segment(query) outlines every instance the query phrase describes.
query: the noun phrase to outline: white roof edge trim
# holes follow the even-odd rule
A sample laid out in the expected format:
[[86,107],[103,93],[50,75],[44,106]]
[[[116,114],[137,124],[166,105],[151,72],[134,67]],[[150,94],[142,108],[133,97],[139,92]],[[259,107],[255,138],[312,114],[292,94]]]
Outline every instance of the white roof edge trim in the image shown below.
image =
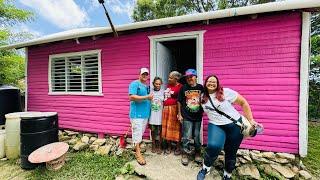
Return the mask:
[[[118,31],[123,31],[153,27],[165,25],[175,24],[205,20],[212,19],[216,19],[236,16],[272,12],[289,10],[309,8],[316,8],[320,7],[320,0],[288,0],[286,1],[275,2],[255,5],[226,9],[201,13],[158,19],[116,26],[114,27]],[[0,50],[3,50],[16,48],[16,49],[30,46],[34,45],[47,43],[70,39],[109,33],[113,32],[110,27],[99,27],[97,28],[85,28],[66,31],[46,36],[25,42],[18,43],[4,46],[0,47]]]

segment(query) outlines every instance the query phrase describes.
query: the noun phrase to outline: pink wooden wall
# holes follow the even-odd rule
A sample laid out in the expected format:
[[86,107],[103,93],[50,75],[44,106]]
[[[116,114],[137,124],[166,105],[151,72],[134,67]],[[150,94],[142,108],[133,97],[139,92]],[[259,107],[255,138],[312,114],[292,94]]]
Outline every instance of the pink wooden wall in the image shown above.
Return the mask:
[[[75,41],[67,41],[34,47],[29,47],[28,61],[28,111],[55,111],[59,113],[59,119],[60,127],[84,131],[111,134],[124,134],[129,125],[129,118],[128,85],[130,81],[138,78],[139,67],[149,67],[149,41],[148,36],[169,33],[202,30],[206,30],[204,37],[204,76],[214,73],[218,75],[223,86],[232,88],[242,94],[250,103],[256,120],[264,124],[265,128],[265,134],[243,142],[242,147],[246,148],[282,152],[298,153],[298,105],[299,83],[300,38],[301,30],[301,14],[292,12],[275,15],[268,15],[260,16],[256,19],[240,20],[203,25],[192,26],[154,31],[139,32],[123,35],[118,38],[107,37],[94,40],[90,38],[80,40],[80,44],[76,44]],[[91,50],[102,49],[102,69],[103,96],[48,95],[48,59],[51,54]],[[204,135],[206,135],[207,120],[205,117]]]

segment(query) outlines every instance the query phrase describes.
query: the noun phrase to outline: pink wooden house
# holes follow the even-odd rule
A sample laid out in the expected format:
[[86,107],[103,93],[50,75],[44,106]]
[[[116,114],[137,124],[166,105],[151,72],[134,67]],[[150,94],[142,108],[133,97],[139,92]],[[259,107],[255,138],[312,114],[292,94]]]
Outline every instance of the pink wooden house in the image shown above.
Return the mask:
[[[118,38],[113,37],[110,27],[78,29],[59,33],[26,42],[1,47],[0,49],[21,48],[26,48],[27,69],[26,73],[27,91],[27,100],[26,107],[28,111],[56,111],[59,115],[59,123],[61,128],[105,134],[119,135],[124,133],[129,125],[128,111],[129,113],[128,86],[129,82],[138,78],[139,68],[144,67],[150,68],[151,79],[157,75],[166,78],[170,70],[178,70],[182,72],[188,68],[196,68],[199,74],[199,84],[210,74],[216,74],[221,79],[223,86],[233,88],[247,98],[252,107],[255,119],[265,125],[265,133],[244,141],[241,147],[251,149],[299,154],[304,157],[307,153],[307,114],[308,84],[310,15],[308,11],[320,6],[320,0],[295,0],[228,9],[205,13],[160,19],[117,26]],[[203,130],[204,144],[206,140],[207,118],[204,118]]]

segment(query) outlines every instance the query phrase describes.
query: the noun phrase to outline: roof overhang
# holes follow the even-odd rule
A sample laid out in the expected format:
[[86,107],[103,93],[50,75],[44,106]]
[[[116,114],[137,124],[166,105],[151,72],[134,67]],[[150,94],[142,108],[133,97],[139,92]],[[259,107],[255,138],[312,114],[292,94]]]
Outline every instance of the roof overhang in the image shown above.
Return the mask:
[[[319,8],[320,6],[320,0],[288,0],[284,1],[269,3],[254,5],[242,7],[226,9],[202,13],[179,16],[159,19],[139,22],[128,24],[116,26],[115,27],[118,32],[146,28],[167,25],[183,23],[190,22],[200,21],[212,19],[218,19],[237,16],[255,14],[265,13],[270,12],[276,12],[289,10],[306,9]],[[30,46],[47,43],[65,40],[69,39],[73,39],[90,36],[112,33],[112,29],[109,27],[98,27],[96,28],[84,28],[66,31],[46,36],[41,37],[36,39],[24,42],[3,46],[0,47],[0,50],[13,49],[17,49]]]

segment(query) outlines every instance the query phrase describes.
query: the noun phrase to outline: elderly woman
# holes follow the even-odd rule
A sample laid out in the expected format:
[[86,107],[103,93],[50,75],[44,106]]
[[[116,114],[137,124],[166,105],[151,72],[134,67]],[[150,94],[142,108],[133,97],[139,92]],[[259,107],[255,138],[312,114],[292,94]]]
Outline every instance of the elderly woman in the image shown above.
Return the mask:
[[223,179],[227,180],[231,179],[232,172],[235,168],[236,160],[236,154],[239,147],[243,139],[243,136],[240,131],[240,127],[234,123],[229,119],[215,110],[217,110],[226,114],[232,118],[239,121],[242,117],[240,113],[234,108],[233,104],[240,105],[244,113],[244,117],[249,120],[250,124],[256,125],[249,105],[245,98],[235,91],[231,89],[227,88],[222,88],[216,75],[210,75],[205,81],[204,88],[204,92],[202,100],[202,104],[204,111],[207,115],[209,119],[208,130],[208,140],[207,147],[204,154],[204,159],[203,168],[198,172],[197,180],[201,180],[205,179],[206,174],[208,174],[213,163],[217,158],[221,150],[224,149],[225,155],[225,164],[224,175]]
[[150,100],[154,99],[153,98],[153,95],[148,93],[150,90],[148,84],[147,86],[147,81],[149,76],[149,72],[147,68],[141,68],[140,71],[139,79],[137,80],[132,81],[129,86],[130,113],[130,118],[132,130],[132,139],[135,150],[135,155],[137,162],[141,165],[147,164],[144,158],[141,153],[140,144],[147,125],[148,120],[150,116],[150,111],[151,107]]
[[179,92],[182,86],[182,84],[178,83],[179,78],[180,80],[181,75],[180,73],[176,71],[172,71],[169,75],[167,88],[165,89],[164,94],[164,101],[163,105],[164,105],[162,117],[162,139],[167,141],[167,147],[165,147],[165,153],[170,155],[171,151],[171,144],[172,142],[176,142],[177,144],[176,148],[174,152],[175,155],[180,155],[181,151],[180,151],[181,129],[181,125],[178,119],[177,118],[178,109],[177,104],[177,100]]

